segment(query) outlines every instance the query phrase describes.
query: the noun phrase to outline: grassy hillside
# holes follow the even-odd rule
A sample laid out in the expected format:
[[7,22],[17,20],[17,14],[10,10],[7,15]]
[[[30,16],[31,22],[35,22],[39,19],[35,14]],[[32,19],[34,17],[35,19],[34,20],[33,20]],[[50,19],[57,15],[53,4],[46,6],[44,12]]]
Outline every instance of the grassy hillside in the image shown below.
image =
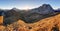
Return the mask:
[[20,20],[11,24],[7,26],[0,25],[1,29],[0,27],[0,31],[60,31],[60,14],[58,14],[58,15],[47,18],[46,18],[34,23],[28,23],[30,24],[23,22],[25,21]]

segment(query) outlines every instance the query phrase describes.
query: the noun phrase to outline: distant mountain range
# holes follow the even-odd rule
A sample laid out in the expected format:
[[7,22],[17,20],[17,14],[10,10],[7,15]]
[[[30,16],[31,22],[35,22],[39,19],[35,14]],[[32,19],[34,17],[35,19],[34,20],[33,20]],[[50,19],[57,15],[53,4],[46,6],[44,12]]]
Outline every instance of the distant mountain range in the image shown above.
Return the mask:
[[27,23],[31,23],[36,22],[42,19],[53,16],[59,13],[60,12],[60,8],[59,10],[55,10],[48,4],[43,4],[43,5],[37,8],[27,10],[26,12],[26,10],[22,10],[15,8],[14,8],[10,10],[4,10],[0,9],[0,17],[1,15],[4,16],[4,24],[7,25],[5,24],[10,24],[19,20],[20,19],[26,22]]

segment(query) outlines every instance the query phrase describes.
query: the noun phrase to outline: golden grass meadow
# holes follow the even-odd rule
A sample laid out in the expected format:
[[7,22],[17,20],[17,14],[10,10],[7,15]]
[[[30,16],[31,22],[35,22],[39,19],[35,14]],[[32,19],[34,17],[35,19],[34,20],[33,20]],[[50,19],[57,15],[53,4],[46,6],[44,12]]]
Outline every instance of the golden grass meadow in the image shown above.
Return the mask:
[[[30,23],[30,24],[26,23],[24,21],[20,20],[16,22],[14,22],[14,23],[7,26],[0,25],[0,31],[54,31],[54,29],[53,29],[55,27],[57,28],[57,31],[60,31],[60,14],[51,17],[43,19],[42,20],[34,23]],[[3,21],[3,18],[2,18],[3,16],[0,16],[0,24],[3,23],[2,21]],[[59,30],[58,30],[59,29]]]

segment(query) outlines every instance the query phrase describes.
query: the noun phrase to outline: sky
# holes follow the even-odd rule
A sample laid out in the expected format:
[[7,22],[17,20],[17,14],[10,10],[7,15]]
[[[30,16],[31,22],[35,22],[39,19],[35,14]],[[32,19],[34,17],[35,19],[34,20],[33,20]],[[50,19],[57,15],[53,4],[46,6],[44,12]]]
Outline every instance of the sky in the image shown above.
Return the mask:
[[11,9],[15,7],[15,8],[22,9],[29,9],[36,8],[42,5],[43,4],[50,4],[51,5],[53,9],[57,9],[60,8],[60,0],[0,0],[0,8],[3,9]]

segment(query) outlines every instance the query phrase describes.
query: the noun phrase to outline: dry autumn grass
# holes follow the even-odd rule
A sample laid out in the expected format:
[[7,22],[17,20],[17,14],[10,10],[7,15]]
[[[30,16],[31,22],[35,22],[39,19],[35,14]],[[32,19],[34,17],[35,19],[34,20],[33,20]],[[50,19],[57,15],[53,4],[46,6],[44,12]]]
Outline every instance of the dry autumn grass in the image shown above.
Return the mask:
[[0,16],[0,24],[4,23],[3,22],[3,16]]
[[28,24],[24,22],[21,20],[18,21],[14,23],[9,25],[6,27],[2,25],[0,25],[0,31],[60,31],[60,14],[57,15],[52,17],[51,17],[43,19],[35,23],[32,23]]

